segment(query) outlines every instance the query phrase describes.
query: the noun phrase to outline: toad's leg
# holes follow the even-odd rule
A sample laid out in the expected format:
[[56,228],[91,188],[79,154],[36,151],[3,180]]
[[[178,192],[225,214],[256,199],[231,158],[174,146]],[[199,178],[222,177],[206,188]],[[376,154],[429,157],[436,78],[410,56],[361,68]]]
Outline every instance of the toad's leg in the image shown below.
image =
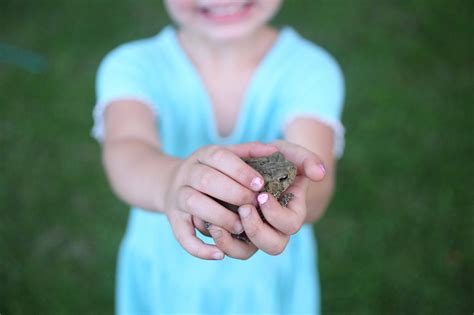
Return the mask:
[[285,193],[287,194],[282,194],[279,199],[279,203],[284,207],[287,207],[288,203],[295,197],[292,193]]

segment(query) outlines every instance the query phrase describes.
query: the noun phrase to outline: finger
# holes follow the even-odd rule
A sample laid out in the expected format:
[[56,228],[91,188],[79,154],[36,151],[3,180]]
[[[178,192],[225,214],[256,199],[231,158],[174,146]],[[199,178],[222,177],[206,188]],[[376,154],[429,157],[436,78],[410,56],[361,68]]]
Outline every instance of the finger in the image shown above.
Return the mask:
[[179,208],[186,212],[203,220],[222,227],[234,233],[239,234],[243,231],[243,228],[238,215],[220,205],[209,197],[190,187],[185,186],[178,191],[179,197]]
[[234,205],[240,205],[255,202],[255,192],[240,184],[224,174],[213,168],[203,164],[195,164],[193,167],[193,171],[187,179],[187,184],[196,190],[220,200],[222,200]]
[[206,229],[206,225],[205,221],[202,220],[196,217],[197,216],[192,216],[192,220],[195,227],[197,229],[201,232],[200,233],[208,237],[212,237],[211,236],[207,228]]
[[263,222],[254,206],[250,205],[244,205],[239,208],[239,212],[245,232],[252,243],[258,248],[271,255],[278,255],[282,253],[288,242],[289,236],[282,233],[274,229],[269,225]]
[[294,198],[290,201],[291,206],[298,205],[306,205],[306,201],[307,191],[310,181],[309,179],[303,176],[296,176],[294,180],[291,185],[284,193],[290,193],[294,195]]
[[278,148],[273,145],[269,144],[265,144],[258,142],[250,142],[246,143],[240,144],[230,146],[227,148],[242,158],[251,158],[267,156],[273,153],[278,151]]
[[224,253],[214,245],[207,244],[198,238],[196,236],[194,227],[189,216],[185,217],[181,216],[176,218],[171,218],[170,221],[174,235],[179,243],[187,252],[193,256],[203,259],[212,260],[220,260],[224,258]]
[[229,149],[218,146],[213,146],[211,147],[207,147],[198,153],[198,162],[214,168],[233,179],[242,185],[254,191],[260,191],[264,184],[264,181],[261,175],[254,169],[248,165],[238,156]]
[[276,141],[271,144],[276,146],[286,159],[293,163],[297,168],[298,174],[302,174],[310,179],[314,181],[319,181],[323,179],[326,173],[326,169],[320,157],[313,152],[303,147],[289,142],[283,141]]
[[[260,205],[261,210],[265,218],[270,225],[277,230],[284,234],[288,235],[292,235],[299,231],[303,223],[306,216],[306,211],[304,208],[296,207],[293,208],[293,203],[292,208],[282,207],[278,201],[271,194],[265,193],[260,193],[257,199]],[[294,201],[292,199],[291,203]]]
[[234,238],[229,232],[214,225],[210,225],[209,231],[215,242],[217,247],[224,252],[227,256],[238,259],[247,259],[251,257],[257,250],[254,244],[244,242]]

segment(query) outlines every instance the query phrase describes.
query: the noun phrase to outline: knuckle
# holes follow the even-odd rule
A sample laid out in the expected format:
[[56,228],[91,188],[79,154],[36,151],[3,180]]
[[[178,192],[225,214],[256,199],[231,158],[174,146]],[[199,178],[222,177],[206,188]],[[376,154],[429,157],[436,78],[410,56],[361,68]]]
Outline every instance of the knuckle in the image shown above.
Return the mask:
[[256,175],[257,173],[251,169],[251,167],[244,163],[241,163],[236,169],[236,173],[240,175],[242,180],[242,181],[251,183],[250,182]]
[[187,188],[183,188],[181,191],[181,197],[183,201],[183,205],[184,209],[188,210],[192,208],[196,203],[197,195],[193,190]]
[[281,220],[279,217],[277,212],[275,211],[271,211],[274,209],[270,209],[267,207],[261,207],[261,210],[265,218],[269,223],[273,225],[275,222],[275,225],[279,225],[277,223]]
[[301,227],[299,223],[295,221],[290,221],[288,225],[287,231],[289,235],[291,235],[295,234],[299,231]]
[[188,246],[189,247],[185,247],[185,248],[191,255],[196,257],[200,257],[200,249],[198,248],[196,248]]
[[196,247],[198,248],[193,248],[193,255],[196,257],[200,258],[204,257],[204,250],[200,247]]
[[199,177],[198,181],[201,186],[201,187],[205,187],[209,186],[212,181],[214,176],[208,171],[201,171],[199,175]]
[[218,146],[212,146],[209,151],[209,159],[213,162],[218,162],[224,161],[228,153],[225,149]]
[[223,234],[221,229],[211,227],[210,232],[214,240],[215,240],[216,244],[219,244],[223,242],[224,240]]
[[209,150],[213,150],[216,146],[217,147],[216,145],[212,145],[210,146],[205,146],[198,149],[197,148],[196,154],[198,158],[206,156],[206,155]]
[[216,237],[213,237],[215,244],[218,248],[227,253],[228,251],[228,245],[224,237],[220,236]]
[[242,205],[252,203],[256,198],[256,194],[251,191],[247,189],[243,189],[239,186],[238,188],[232,191],[231,194],[234,198],[234,202],[238,205]]
[[[235,233],[235,228],[236,224],[235,224],[237,221],[231,216],[228,216],[224,217],[228,220],[222,222],[222,227],[225,228],[226,231],[229,231],[229,233]],[[229,210],[228,212],[230,212]],[[233,223],[234,221],[235,223]]]
[[182,245],[184,248],[184,244],[183,237],[180,233],[175,233],[175,237],[178,243]]
[[199,257],[200,253],[200,251],[199,247],[192,246],[190,239],[188,238],[181,237],[181,239],[180,243],[185,250],[190,254],[193,256],[198,257]]
[[267,253],[273,256],[275,256],[280,255],[283,251],[285,247],[283,243],[279,242],[274,242],[276,243],[271,244],[270,248],[268,249]]
[[175,236],[178,242],[186,251],[192,255],[194,255],[193,251],[196,250],[191,246],[190,246],[188,238],[183,234],[181,233],[177,233]]
[[247,260],[252,256],[253,256],[254,253],[252,252],[244,252],[242,253],[238,253],[233,255],[232,257],[236,259],[243,260]]
[[226,248],[225,244],[226,245],[224,238],[220,235],[218,236],[213,236],[214,241],[217,247],[221,249],[225,249]]
[[249,224],[245,229],[245,231],[248,237],[251,238],[255,238],[259,233],[260,228],[255,224]]

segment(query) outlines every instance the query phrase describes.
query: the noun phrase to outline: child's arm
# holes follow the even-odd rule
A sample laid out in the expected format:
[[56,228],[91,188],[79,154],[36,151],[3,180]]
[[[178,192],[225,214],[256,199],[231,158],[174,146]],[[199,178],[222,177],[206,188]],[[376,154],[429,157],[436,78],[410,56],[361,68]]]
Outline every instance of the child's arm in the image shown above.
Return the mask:
[[299,145],[316,154],[321,160],[325,169],[325,173],[324,180],[320,181],[309,181],[308,190],[306,194],[306,208],[307,208],[305,220],[306,223],[314,223],[322,216],[328,205],[333,193],[335,181],[336,161],[333,154],[334,142],[334,131],[327,125],[312,119],[299,118],[295,120],[289,125],[285,131],[285,139],[290,142]]
[[[258,144],[245,144],[229,149],[213,146],[200,149],[184,160],[171,157],[161,153],[154,117],[148,107],[137,101],[117,101],[107,107],[105,118],[105,140],[103,146],[103,160],[110,183],[119,197],[129,204],[153,211],[164,211],[171,225],[178,242],[192,255],[206,259],[223,259],[223,252],[214,246],[202,242],[195,236],[195,230],[202,220],[209,222],[233,233],[242,233],[242,227],[238,215],[226,209],[208,196],[212,196],[233,204],[255,203],[255,192],[260,190],[263,182],[260,174],[242,161],[239,155],[261,156],[270,154],[276,150],[273,146]],[[247,246],[245,252],[256,251]]]

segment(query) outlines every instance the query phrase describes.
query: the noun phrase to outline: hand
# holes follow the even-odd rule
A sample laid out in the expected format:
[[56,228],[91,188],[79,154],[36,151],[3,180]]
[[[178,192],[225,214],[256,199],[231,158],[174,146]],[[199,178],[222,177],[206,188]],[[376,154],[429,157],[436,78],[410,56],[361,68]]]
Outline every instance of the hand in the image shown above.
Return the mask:
[[204,221],[209,222],[212,226],[219,226],[222,231],[238,234],[242,233],[243,229],[239,216],[216,202],[212,197],[237,205],[250,204],[256,204],[255,195],[263,185],[263,179],[259,173],[241,160],[240,156],[263,156],[271,154],[277,150],[274,146],[257,143],[248,143],[227,148],[216,146],[209,146],[199,149],[186,159],[180,162],[175,169],[164,201],[166,214],[176,238],[183,248],[192,255],[204,259],[223,259],[224,251],[217,246],[206,244],[196,237],[196,228],[206,235],[207,231],[204,227]]
[[[320,159],[317,155],[303,147],[284,141],[281,141],[273,143],[286,158],[297,166],[297,176],[292,184],[284,193],[291,193],[295,196],[289,203],[287,208],[281,206],[277,200],[270,194],[266,193],[259,194],[258,201],[263,214],[268,223],[264,223],[260,217],[254,205],[250,204],[239,207],[239,214],[245,231],[248,237],[255,246],[255,250],[258,248],[271,255],[277,255],[283,252],[289,240],[290,236],[296,233],[300,229],[304,222],[307,214],[306,203],[306,193],[309,181],[320,181],[324,178],[325,172],[324,167]],[[223,230],[219,230],[219,239],[215,240],[220,249],[235,248],[237,240],[233,240],[227,232]]]

